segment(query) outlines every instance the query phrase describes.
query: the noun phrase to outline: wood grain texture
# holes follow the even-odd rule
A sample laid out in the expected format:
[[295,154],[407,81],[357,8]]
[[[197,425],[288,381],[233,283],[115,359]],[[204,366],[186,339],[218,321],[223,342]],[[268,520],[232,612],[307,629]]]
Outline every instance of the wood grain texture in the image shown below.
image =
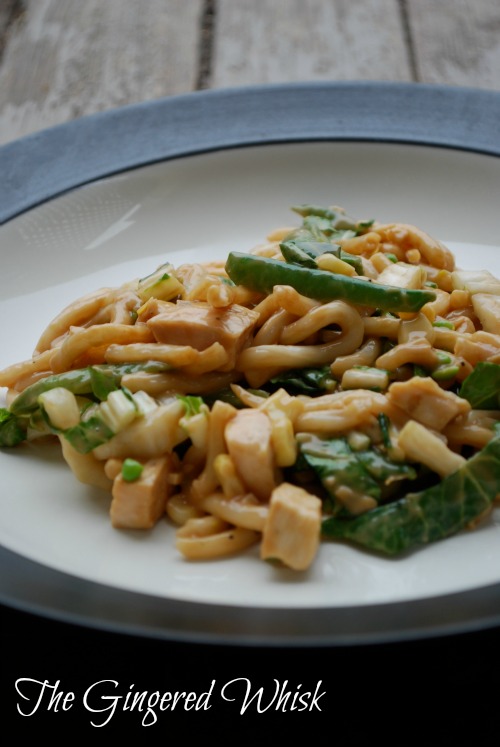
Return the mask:
[[409,25],[414,49],[415,64],[418,80],[424,82],[478,87],[488,89],[500,90],[500,0],[412,0],[406,0]]
[[312,80],[364,80],[407,81],[472,86],[500,91],[500,0],[0,0],[0,144],[40,129],[102,110],[202,88],[211,88]]
[[221,87],[263,83],[314,80],[411,80],[411,75],[398,0],[236,0],[218,0],[215,23],[212,87]]
[[9,29],[0,66],[0,142],[4,143],[33,131],[101,110],[173,94],[187,92],[195,89],[198,70],[199,40],[202,0],[148,0],[144,2],[119,0],[24,0],[25,11]]
[[8,34],[9,27],[13,20],[20,11],[20,0],[0,0],[0,56],[2,54],[6,38]]

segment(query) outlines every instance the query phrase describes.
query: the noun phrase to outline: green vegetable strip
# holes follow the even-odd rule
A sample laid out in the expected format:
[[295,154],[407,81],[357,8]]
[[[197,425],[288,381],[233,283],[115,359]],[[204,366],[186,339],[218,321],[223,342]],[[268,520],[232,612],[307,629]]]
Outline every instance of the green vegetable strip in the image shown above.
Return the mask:
[[353,230],[356,234],[368,228],[373,224],[374,220],[359,221],[349,216],[342,211],[315,205],[303,204],[305,205],[293,206],[291,209],[303,217],[306,218],[313,216],[328,221],[331,227],[335,229]]
[[85,394],[92,391],[90,375],[88,369],[78,369],[58,374],[52,375],[38,381],[25,389],[12,403],[9,410],[14,414],[19,415],[25,415],[30,413],[38,408],[38,399],[40,395],[48,391],[57,387],[63,387],[70,390],[75,394]]
[[306,394],[310,396],[314,396],[322,394],[326,391],[331,392],[336,388],[337,383],[331,374],[329,365],[317,368],[290,369],[271,378],[266,386],[272,385],[273,388],[284,388],[289,394]]
[[[166,364],[153,361],[143,363],[110,365],[104,364],[51,375],[36,382],[24,390],[13,402],[10,408],[10,412],[16,415],[26,415],[38,409],[38,397],[45,392],[57,387],[64,387],[77,395],[88,394],[97,394],[99,399],[105,399],[108,393],[119,384],[123,375],[130,373],[135,373],[143,371],[151,373],[166,371],[171,368]],[[109,377],[110,383],[107,387],[103,383],[103,376],[97,377],[99,373]]]
[[17,445],[26,439],[27,429],[27,423],[19,419],[5,408],[0,408],[0,447],[12,447]]
[[380,413],[377,418],[379,423],[380,428],[382,437],[382,441],[386,449],[391,449],[392,447],[389,428],[390,424],[388,417],[385,413]]
[[432,291],[406,289],[372,283],[361,278],[351,277],[289,264],[278,260],[253,255],[231,252],[226,263],[226,271],[233,282],[258,292],[271,293],[275,285],[290,285],[302,295],[321,301],[344,300],[353,304],[377,308],[388,311],[416,312],[426,303],[435,299],[435,295]]
[[200,413],[201,412],[201,408],[204,403],[203,398],[195,395],[177,395],[177,399],[179,399],[184,404],[186,411],[186,417],[191,417]]
[[287,239],[280,244],[280,248],[283,256],[287,262],[296,264],[314,269],[318,269],[316,259],[326,253],[332,254],[353,267],[358,275],[363,275],[363,266],[361,258],[346,252],[342,251],[340,246],[327,241],[322,241],[302,240],[294,238],[295,234],[291,234]]
[[100,417],[94,416],[85,421],[62,432],[67,441],[72,445],[74,449],[80,453],[84,454],[88,453],[98,446],[110,440],[115,434]]
[[486,447],[469,459],[463,467],[434,486],[418,493],[409,494],[395,502],[377,508],[353,519],[328,518],[323,523],[322,531],[326,538],[345,539],[369,549],[391,555],[395,555],[414,547],[442,539],[460,531],[489,508],[499,492],[498,476],[500,472],[500,435],[493,438]]

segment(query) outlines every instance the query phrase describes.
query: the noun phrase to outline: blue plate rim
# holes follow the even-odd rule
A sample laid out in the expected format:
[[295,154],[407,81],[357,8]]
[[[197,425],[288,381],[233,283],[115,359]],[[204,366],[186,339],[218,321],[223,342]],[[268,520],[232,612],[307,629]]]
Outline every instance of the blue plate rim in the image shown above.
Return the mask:
[[[493,91],[407,83],[318,83],[273,85],[195,92],[94,114],[26,137],[0,147],[0,223],[4,223],[33,208],[68,191],[121,172],[167,160],[223,150],[271,144],[331,141],[400,143],[463,150],[500,158],[500,94]],[[47,567],[0,546],[0,602],[13,608],[78,625],[148,637],[191,642],[268,646],[343,646],[404,641],[483,630],[500,625],[500,584],[423,600],[351,607],[302,609],[252,608],[180,601],[122,590],[92,582]]]
[[498,122],[500,118],[500,92],[477,89],[410,83],[369,82],[333,83],[314,82],[201,91],[179,95],[97,113],[41,131],[4,145],[0,149],[0,224],[39,204],[84,184],[156,162],[221,150],[256,145],[313,141],[361,141],[415,144],[472,151],[500,157]]

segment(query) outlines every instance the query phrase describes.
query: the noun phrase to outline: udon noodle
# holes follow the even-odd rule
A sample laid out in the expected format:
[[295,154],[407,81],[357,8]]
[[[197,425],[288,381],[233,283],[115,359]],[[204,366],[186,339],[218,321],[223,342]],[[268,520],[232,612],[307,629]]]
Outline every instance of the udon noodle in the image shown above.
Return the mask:
[[0,371],[0,386],[7,388],[7,407],[1,411],[0,442],[4,447],[39,438],[58,438],[64,458],[78,480],[110,492],[110,519],[115,528],[147,529],[164,520],[176,525],[176,546],[185,558],[198,560],[227,556],[259,543],[261,557],[300,571],[310,567],[323,537],[351,540],[376,551],[394,553],[452,534],[474,524],[490,512],[499,491],[500,282],[488,272],[457,270],[452,252],[415,226],[352,220],[342,209],[300,206],[301,226],[278,229],[248,255],[232,254],[226,261],[161,267],[150,276],[113,288],[103,288],[75,301],[53,319],[40,336],[32,358]]

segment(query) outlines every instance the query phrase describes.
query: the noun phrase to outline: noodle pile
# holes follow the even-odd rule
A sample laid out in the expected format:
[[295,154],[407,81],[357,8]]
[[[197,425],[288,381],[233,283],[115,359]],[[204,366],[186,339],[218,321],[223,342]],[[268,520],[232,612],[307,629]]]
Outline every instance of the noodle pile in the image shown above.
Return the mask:
[[[309,209],[302,209],[303,227],[275,230],[251,256],[285,263],[284,249],[291,236],[293,247],[316,247],[304,265],[339,278],[412,291],[429,290],[434,295],[416,311],[390,311],[341,299],[319,300],[287,284],[275,284],[270,292],[232,282],[223,262],[162,267],[150,277],[91,293],[68,306],[44,329],[31,359],[0,371],[0,385],[8,389],[4,422],[21,428],[23,438],[58,437],[64,458],[78,479],[111,492],[110,517],[115,528],[149,528],[166,517],[177,526],[176,547],[188,560],[227,556],[260,542],[260,556],[300,571],[309,567],[317,553],[325,519],[346,524],[399,501],[416,489],[423,491],[466,469],[470,459],[494,440],[500,419],[497,372],[500,368],[500,282],[485,271],[469,273],[456,269],[452,252],[413,225],[363,222],[342,227],[343,210]],[[477,372],[496,381],[493,399],[478,407],[470,393]]]

